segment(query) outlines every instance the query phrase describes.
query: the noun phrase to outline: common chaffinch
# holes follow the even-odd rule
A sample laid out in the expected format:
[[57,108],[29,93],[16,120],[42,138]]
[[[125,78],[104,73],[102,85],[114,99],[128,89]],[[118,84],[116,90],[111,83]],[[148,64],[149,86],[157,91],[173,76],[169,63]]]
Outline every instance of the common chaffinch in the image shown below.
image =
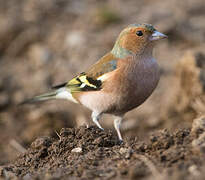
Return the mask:
[[65,83],[55,86],[53,91],[33,98],[25,102],[32,102],[53,99],[66,99],[83,105],[92,111],[92,121],[101,129],[103,129],[99,123],[99,120],[102,114],[106,113],[114,115],[114,126],[117,132],[120,141],[122,141],[122,137],[120,131],[121,122],[125,113],[135,108],[140,105],[150,96],[157,85],[160,77],[158,65],[152,54],[153,48],[156,40],[159,40],[167,37],[167,36],[159,32],[150,24],[132,24],[127,27],[121,32],[114,45],[113,49],[88,69],[87,71],[83,72],[69,81]]

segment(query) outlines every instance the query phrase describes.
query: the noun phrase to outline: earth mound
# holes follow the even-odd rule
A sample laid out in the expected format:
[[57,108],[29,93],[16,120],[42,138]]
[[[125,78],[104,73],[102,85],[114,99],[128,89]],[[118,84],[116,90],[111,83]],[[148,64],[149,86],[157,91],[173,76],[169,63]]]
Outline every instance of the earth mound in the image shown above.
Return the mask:
[[117,136],[110,131],[103,131],[94,126],[89,127],[83,126],[76,128],[65,128],[60,131],[58,139],[47,137],[42,137],[35,140],[27,151],[19,156],[14,163],[7,166],[1,167],[1,176],[6,178],[15,179],[21,178],[26,179],[100,179],[163,179],[167,178],[172,179],[180,179],[183,177],[187,179],[194,179],[192,178],[202,179],[203,173],[205,169],[205,164],[203,160],[204,154],[204,149],[203,147],[204,139],[200,137],[203,136],[203,131],[204,117],[195,120],[192,129],[184,129],[178,130],[172,133],[165,129],[153,133],[147,142],[137,140],[138,138],[127,140],[122,144],[118,143]]

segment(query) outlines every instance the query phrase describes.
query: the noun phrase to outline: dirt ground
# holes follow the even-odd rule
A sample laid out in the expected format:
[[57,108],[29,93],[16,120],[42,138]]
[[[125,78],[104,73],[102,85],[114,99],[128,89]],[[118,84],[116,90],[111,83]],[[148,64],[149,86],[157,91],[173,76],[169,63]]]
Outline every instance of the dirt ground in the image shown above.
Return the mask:
[[165,129],[159,131],[150,136],[148,142],[140,141],[137,139],[130,139],[120,145],[112,131],[103,131],[94,126],[89,127],[83,126],[76,128],[65,128],[60,131],[59,138],[41,137],[35,140],[27,151],[19,156],[13,164],[1,167],[1,174],[8,179],[14,179],[18,178],[27,179],[109,179],[176,179],[195,179],[199,180],[204,178],[205,165],[204,161],[205,149],[205,131],[205,127],[199,126],[202,120],[204,126],[205,121],[205,117],[195,120],[195,125],[191,132],[190,129],[181,129],[171,133]]
[[[21,0],[0,0],[0,179],[174,179],[205,179],[205,165],[205,124],[205,25],[204,21],[205,15],[205,5],[204,0],[174,0],[170,1],[154,0],[131,1],[115,0],[104,1],[90,0],[85,1],[75,0]],[[150,98],[141,106],[127,114],[121,128],[124,139],[124,144],[119,144],[113,126],[112,117],[106,114],[100,122],[106,131],[101,131],[92,124],[89,110],[73,103],[61,100],[22,106],[17,106],[20,102],[35,95],[48,91],[51,86],[65,82],[86,69],[112,48],[114,42],[121,30],[129,24],[142,22],[151,23],[161,32],[168,35],[168,39],[158,43],[154,51],[154,55],[158,61],[161,69],[161,78],[158,86]]]

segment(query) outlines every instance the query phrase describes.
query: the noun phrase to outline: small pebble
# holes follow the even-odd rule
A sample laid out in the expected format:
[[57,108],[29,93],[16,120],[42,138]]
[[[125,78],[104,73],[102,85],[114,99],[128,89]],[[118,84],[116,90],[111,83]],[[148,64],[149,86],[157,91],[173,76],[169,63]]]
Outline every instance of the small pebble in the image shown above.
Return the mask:
[[70,151],[73,153],[81,153],[82,152],[82,148],[78,147],[73,149]]

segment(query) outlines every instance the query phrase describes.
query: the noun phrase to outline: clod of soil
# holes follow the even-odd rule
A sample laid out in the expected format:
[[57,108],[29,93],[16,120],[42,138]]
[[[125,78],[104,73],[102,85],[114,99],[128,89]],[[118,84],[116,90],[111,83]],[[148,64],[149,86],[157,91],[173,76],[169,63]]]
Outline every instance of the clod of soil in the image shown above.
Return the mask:
[[1,167],[1,176],[12,179],[18,178],[29,179],[113,179],[164,179],[168,177],[171,179],[181,179],[181,177],[188,179],[194,179],[192,178],[202,179],[203,173],[205,169],[204,152],[196,150],[192,145],[192,141],[195,140],[190,129],[178,130],[176,132],[172,133],[165,129],[154,133],[148,142],[142,142],[135,139],[126,141],[124,144],[119,145],[116,135],[109,131],[103,131],[94,126],[90,127],[82,126],[78,128],[72,128],[62,129],[57,139],[46,137],[42,137],[35,140],[27,151],[19,156],[13,164],[7,166]]

